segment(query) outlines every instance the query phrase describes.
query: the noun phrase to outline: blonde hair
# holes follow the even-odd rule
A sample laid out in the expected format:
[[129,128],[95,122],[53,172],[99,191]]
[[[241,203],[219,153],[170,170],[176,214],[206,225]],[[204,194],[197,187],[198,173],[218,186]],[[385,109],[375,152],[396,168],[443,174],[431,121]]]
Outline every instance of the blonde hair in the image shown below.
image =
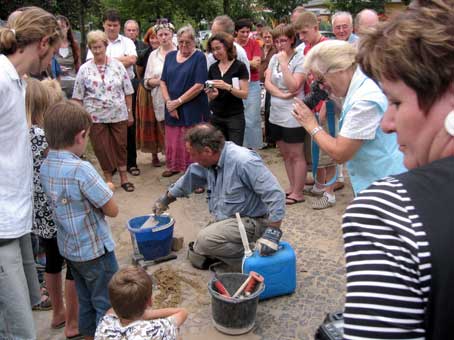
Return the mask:
[[57,20],[53,15],[42,9],[37,7],[26,7],[21,9],[21,13],[17,15],[8,22],[6,27],[0,27],[0,53],[7,55],[13,54],[19,49],[23,48],[48,36],[50,46],[56,45],[61,39],[61,32]]
[[303,29],[304,28],[308,28],[317,27],[318,29],[318,21],[317,17],[314,13],[307,11],[300,14],[295,21],[294,26],[295,30],[298,31]]
[[367,33],[360,39],[358,59],[363,71],[369,76],[378,80],[385,78],[393,81],[402,80],[405,84],[416,92],[419,106],[427,112],[435,102],[448,91],[454,80],[454,8],[452,0],[433,0],[431,1],[413,1],[410,7],[387,23],[379,25],[375,31]]
[[56,150],[63,149],[74,145],[76,135],[85,129],[86,133],[90,128],[92,124],[92,120],[90,115],[79,103],[69,100],[64,99],[49,107],[44,118],[44,131],[50,148]]
[[304,69],[323,74],[329,72],[342,71],[356,65],[355,57],[356,59],[357,49],[352,45],[345,41],[335,40],[329,40],[321,42],[313,47],[305,58],[303,65]]
[[102,41],[105,45],[106,47],[108,44],[108,39],[106,33],[100,30],[93,30],[95,31],[90,31],[87,35],[87,44],[90,49],[91,47],[91,45],[97,42]]
[[45,86],[38,80],[33,78],[27,78],[26,81],[27,84],[25,100],[26,114],[28,126],[37,125],[42,127],[44,119],[44,114],[50,105],[50,101],[49,92]]
[[48,91],[49,95],[49,99],[50,103],[49,106],[52,105],[57,102],[64,99],[64,97],[62,89],[59,82],[55,79],[52,79],[48,78],[41,81],[41,83],[45,86]]

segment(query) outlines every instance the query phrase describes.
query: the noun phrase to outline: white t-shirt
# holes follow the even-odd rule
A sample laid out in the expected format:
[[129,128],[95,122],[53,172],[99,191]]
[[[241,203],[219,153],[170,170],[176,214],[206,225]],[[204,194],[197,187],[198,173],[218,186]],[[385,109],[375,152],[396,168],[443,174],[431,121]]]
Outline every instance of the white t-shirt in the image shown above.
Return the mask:
[[[244,48],[236,42],[232,42],[236,48],[237,55],[236,59],[242,62],[246,65],[249,75],[249,79],[250,77],[250,63],[248,59],[247,54]],[[208,68],[217,61],[214,57],[212,53],[207,54],[207,64]]]
[[[129,56],[133,55],[137,57],[137,53],[136,48],[134,42],[130,39],[122,35],[118,35],[117,39],[114,41],[109,41],[106,52],[107,56],[112,58],[116,58],[125,56]],[[134,79],[135,76],[133,66],[130,66],[126,68],[130,79]],[[86,59],[87,61],[93,58],[93,53],[89,50],[88,51]]]
[[[284,99],[271,96],[271,104],[269,121],[276,125],[287,128],[291,128],[302,127],[292,115],[294,99],[292,98],[288,99]],[[268,68],[271,72],[271,82],[282,91],[286,93],[289,92],[285,84],[282,72],[277,58],[277,54],[274,54],[270,60]],[[289,69],[292,74],[297,73],[303,73],[303,67],[304,55],[302,51],[295,50],[295,53],[289,62]]]
[[6,56],[0,54],[0,174],[0,239],[18,238],[30,232],[32,226],[33,186],[33,162],[29,132],[26,121],[25,102],[25,83],[19,76],[15,68]]

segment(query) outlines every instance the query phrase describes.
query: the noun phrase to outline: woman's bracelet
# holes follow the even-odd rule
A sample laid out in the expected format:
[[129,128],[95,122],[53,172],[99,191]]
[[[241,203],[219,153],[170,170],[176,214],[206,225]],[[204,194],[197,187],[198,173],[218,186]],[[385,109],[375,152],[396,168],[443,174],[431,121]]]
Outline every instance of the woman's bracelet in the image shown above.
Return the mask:
[[323,130],[324,129],[320,126],[318,126],[313,129],[312,130],[310,133],[310,134],[312,138],[319,132]]

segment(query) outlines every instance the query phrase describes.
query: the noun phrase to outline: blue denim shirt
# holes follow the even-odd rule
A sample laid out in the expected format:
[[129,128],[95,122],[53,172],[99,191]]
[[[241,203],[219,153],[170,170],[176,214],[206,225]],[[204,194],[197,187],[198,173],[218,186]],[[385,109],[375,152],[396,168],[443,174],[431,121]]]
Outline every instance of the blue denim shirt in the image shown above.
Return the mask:
[[264,164],[259,155],[254,152],[230,142],[226,142],[216,167],[205,168],[197,163],[191,164],[184,175],[174,184],[169,189],[170,194],[175,197],[184,197],[193,192],[196,188],[207,185],[208,201],[210,212],[217,221],[233,217],[237,211],[242,216],[256,217],[267,216],[268,220],[272,222],[281,221],[285,214],[285,195],[276,178]]
[[107,185],[90,163],[83,161],[73,153],[66,151],[59,151],[51,150],[42,165],[40,175],[43,188],[49,199],[57,227],[57,240],[60,253],[63,257],[76,262],[88,261],[102,256],[107,251],[113,251],[115,245],[104,214],[101,209],[114,195]]

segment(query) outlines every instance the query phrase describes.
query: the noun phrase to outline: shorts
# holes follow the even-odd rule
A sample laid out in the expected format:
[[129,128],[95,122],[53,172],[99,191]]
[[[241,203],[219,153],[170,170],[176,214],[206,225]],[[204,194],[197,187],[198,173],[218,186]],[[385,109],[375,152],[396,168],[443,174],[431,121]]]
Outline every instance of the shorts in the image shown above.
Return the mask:
[[[65,259],[61,255],[59,251],[56,237],[50,239],[40,238],[40,242],[44,248],[46,256],[46,261],[45,272],[51,274],[56,274],[61,272],[63,268],[63,263]],[[66,271],[66,280],[74,280],[72,275],[69,266]]]
[[271,141],[274,142],[282,141],[289,144],[294,143],[304,143],[306,134],[306,130],[302,127],[290,128],[284,127],[271,123],[269,125],[269,136]]

